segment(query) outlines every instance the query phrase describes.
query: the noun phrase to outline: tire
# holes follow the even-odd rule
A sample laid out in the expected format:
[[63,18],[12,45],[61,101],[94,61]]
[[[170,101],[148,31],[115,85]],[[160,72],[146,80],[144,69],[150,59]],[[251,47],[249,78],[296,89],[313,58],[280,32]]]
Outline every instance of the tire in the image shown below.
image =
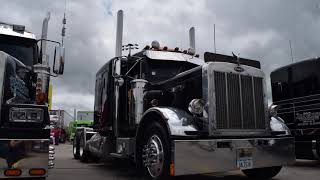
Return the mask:
[[76,134],[73,140],[73,153],[74,159],[79,159],[80,157],[80,150],[79,152],[80,147],[80,143],[79,139],[80,141],[79,137],[80,139],[79,135]]
[[242,172],[247,176],[250,178],[260,180],[267,180],[272,178],[277,175],[280,171],[282,167],[283,166],[273,166],[275,167],[271,167],[261,168],[251,169],[243,170]]
[[55,137],[55,145],[59,145],[60,138],[59,137]]
[[61,136],[60,141],[60,143],[65,143],[66,141],[66,140],[65,136]]
[[88,163],[89,162],[89,158],[90,156],[89,152],[85,150],[83,153],[84,154],[80,157],[80,161],[84,163]]
[[54,141],[53,137],[50,137],[50,144],[53,144],[54,146]]
[[[145,129],[137,150],[138,163],[138,167],[143,174],[147,179],[168,179],[170,170],[170,145],[168,135],[163,127],[158,122],[154,122],[146,127]],[[151,161],[156,161],[153,165],[149,165]],[[159,152],[162,152],[163,155],[160,155]],[[155,159],[150,158],[152,155]]]
[[318,160],[320,160],[320,139],[316,140],[317,144],[316,145],[316,152],[318,156],[319,157],[315,159]]
[[84,136],[85,135],[81,134],[80,139],[80,149],[81,149],[82,149],[82,153],[81,154],[81,150],[80,151],[79,153],[80,157],[80,161],[84,163],[85,163],[89,162],[89,158],[90,154],[88,150],[85,150]]

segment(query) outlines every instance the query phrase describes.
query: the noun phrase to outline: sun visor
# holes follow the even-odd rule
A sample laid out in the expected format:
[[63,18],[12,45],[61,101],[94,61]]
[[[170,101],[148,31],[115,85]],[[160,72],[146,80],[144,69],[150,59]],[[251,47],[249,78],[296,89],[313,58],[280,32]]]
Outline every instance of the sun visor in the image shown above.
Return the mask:
[[[205,62],[225,62],[237,64],[237,58],[232,56],[230,56],[219,54],[209,52],[205,52],[204,54],[204,58]],[[240,58],[240,64],[249,66],[254,67],[260,69],[261,69],[261,65],[259,61],[253,60],[248,59]]]
[[193,64],[200,65],[204,64],[204,60],[190,55],[178,52],[159,51],[148,50],[146,52],[145,50],[145,55],[150,59],[155,60],[172,61],[181,61],[188,62]]

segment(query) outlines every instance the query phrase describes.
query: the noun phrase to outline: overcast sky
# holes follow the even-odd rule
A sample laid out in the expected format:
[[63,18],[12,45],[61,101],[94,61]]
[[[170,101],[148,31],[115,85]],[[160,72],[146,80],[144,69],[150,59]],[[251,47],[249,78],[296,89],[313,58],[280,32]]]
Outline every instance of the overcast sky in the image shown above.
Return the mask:
[[[114,55],[115,47],[116,12],[120,9],[124,9],[124,43],[138,43],[142,48],[153,40],[158,40],[162,46],[188,48],[188,29],[193,25],[196,29],[196,45],[197,51],[201,56],[206,51],[213,51],[213,24],[216,24],[216,36],[217,52],[230,55],[232,51],[242,57],[260,60],[267,77],[276,68],[291,63],[289,39],[292,43],[294,61],[319,56],[320,38],[319,32],[320,26],[320,0],[261,0],[257,1],[247,0],[180,0],[119,0],[115,1],[107,0],[67,0],[67,34],[65,39],[66,57],[65,72],[63,76],[53,79],[53,107],[64,109],[72,113],[74,107],[78,110],[93,110],[95,75],[98,69]],[[48,11],[51,12],[48,38],[60,41],[61,23],[65,6],[65,0],[0,0],[1,7],[0,14],[0,21],[20,24],[24,24],[28,30],[33,32],[40,38],[42,21]],[[270,84],[269,77],[266,82]],[[270,87],[267,92],[270,94]]]

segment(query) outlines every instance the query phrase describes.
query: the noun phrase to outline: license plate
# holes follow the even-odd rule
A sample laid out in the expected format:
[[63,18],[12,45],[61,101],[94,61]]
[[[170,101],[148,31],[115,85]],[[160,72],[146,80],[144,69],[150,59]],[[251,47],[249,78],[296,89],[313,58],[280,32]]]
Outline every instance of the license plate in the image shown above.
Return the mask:
[[252,169],[253,167],[253,166],[252,149],[248,148],[244,148],[242,149],[238,149],[237,152],[237,167],[242,170],[245,169]]
[[253,167],[253,161],[252,157],[250,158],[239,158],[237,161],[237,167],[242,170],[245,169],[252,169]]

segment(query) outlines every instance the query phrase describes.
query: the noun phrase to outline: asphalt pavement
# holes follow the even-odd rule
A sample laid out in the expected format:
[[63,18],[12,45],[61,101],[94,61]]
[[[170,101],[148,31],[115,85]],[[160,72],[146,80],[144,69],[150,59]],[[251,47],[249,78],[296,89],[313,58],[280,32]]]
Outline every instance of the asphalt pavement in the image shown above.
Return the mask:
[[[50,170],[48,180],[62,180],[66,179],[85,180],[99,180],[104,179],[117,180],[121,180],[144,179],[138,175],[133,165],[126,161],[116,161],[105,163],[81,163],[80,161],[73,159],[72,150],[72,145],[67,143],[56,146],[55,163],[55,168]],[[278,175],[273,180],[320,180],[320,161],[298,160],[296,164],[292,166],[284,167]],[[239,171],[235,171],[231,172],[214,174],[198,175],[176,177],[175,179],[180,180],[184,179],[191,180],[197,179],[198,180],[244,180],[248,178]]]

